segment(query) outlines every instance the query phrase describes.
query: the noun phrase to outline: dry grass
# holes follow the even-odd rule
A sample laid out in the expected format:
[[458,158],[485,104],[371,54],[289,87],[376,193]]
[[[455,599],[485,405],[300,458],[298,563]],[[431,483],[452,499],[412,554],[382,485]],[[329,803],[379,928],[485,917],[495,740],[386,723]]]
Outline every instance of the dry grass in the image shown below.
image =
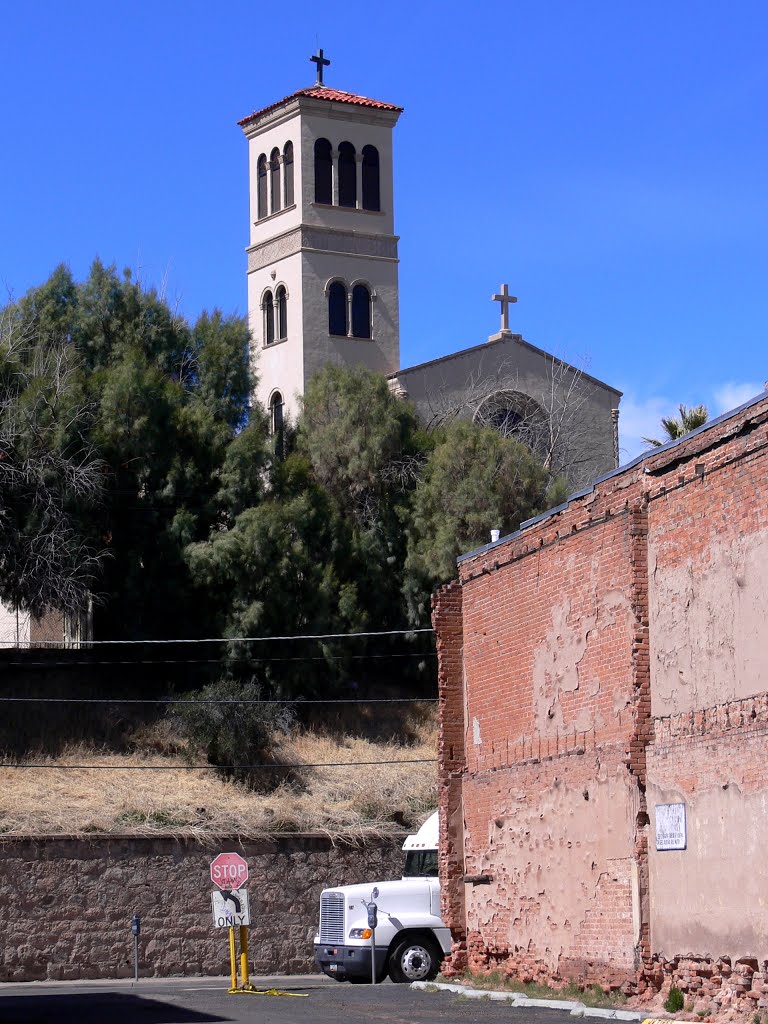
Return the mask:
[[[277,753],[286,764],[345,763],[341,768],[308,768],[297,773],[299,782],[281,785],[268,794],[255,794],[207,769],[186,768],[181,743],[164,724],[134,734],[135,753],[123,755],[80,747],[67,749],[61,757],[28,759],[44,768],[0,768],[0,836],[97,833],[189,836],[201,839],[224,835],[256,838],[280,832],[322,832],[349,842],[367,835],[394,832],[417,825],[436,804],[436,764],[382,764],[397,759],[435,758],[436,727],[432,716],[416,723],[411,743],[377,742],[347,735],[339,738],[306,730],[282,741]],[[369,766],[358,764],[367,760],[380,763]]]

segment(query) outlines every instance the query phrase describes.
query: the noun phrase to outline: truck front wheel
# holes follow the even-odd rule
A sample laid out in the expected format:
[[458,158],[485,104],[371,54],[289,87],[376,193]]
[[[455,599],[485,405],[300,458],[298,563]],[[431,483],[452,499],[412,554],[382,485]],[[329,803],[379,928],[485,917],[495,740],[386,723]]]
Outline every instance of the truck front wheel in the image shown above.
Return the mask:
[[426,981],[435,978],[439,970],[442,955],[436,943],[433,939],[422,936],[416,936],[409,938],[407,937],[396,944],[389,957],[388,970],[391,980],[396,983],[410,983],[414,981]]

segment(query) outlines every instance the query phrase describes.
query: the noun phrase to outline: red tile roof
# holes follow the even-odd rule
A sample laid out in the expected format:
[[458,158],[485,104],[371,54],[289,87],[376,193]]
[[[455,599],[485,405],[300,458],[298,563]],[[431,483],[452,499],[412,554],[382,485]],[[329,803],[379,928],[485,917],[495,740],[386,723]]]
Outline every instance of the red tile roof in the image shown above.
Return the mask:
[[244,126],[266,113],[297,97],[305,96],[325,101],[346,103],[383,110],[402,112],[402,107],[321,85],[315,85],[298,91],[291,95],[262,109],[251,114],[237,122],[239,126]]

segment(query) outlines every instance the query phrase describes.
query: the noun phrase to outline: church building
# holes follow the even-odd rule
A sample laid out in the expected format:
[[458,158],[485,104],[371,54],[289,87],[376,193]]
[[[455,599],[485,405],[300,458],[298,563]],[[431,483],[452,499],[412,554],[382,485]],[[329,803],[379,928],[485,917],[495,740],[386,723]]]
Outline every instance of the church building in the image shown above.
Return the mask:
[[322,77],[329,62],[320,49],[311,59],[317,66],[317,82],[238,121],[248,140],[251,224],[248,254],[248,315],[258,380],[256,397],[269,412],[273,430],[280,429],[285,415],[296,418],[304,390],[311,376],[328,363],[365,367],[387,376],[393,392],[412,401],[425,424],[436,424],[460,415],[517,435],[554,466],[567,464],[568,482],[577,487],[618,465],[618,404],[622,393],[524,340],[509,330],[509,304],[516,301],[505,284],[493,299],[501,303],[501,330],[484,342],[414,367],[400,366],[398,276],[398,237],[395,233],[393,175],[393,131],[403,108],[327,86]]

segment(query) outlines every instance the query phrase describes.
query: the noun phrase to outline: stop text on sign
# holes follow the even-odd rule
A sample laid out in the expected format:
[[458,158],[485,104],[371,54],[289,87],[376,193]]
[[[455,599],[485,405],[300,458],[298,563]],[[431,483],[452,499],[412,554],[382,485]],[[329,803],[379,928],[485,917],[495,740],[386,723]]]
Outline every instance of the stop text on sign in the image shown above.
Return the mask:
[[248,866],[244,858],[239,853],[220,853],[210,864],[210,872],[213,883],[219,887],[232,889],[239,888],[248,878]]

